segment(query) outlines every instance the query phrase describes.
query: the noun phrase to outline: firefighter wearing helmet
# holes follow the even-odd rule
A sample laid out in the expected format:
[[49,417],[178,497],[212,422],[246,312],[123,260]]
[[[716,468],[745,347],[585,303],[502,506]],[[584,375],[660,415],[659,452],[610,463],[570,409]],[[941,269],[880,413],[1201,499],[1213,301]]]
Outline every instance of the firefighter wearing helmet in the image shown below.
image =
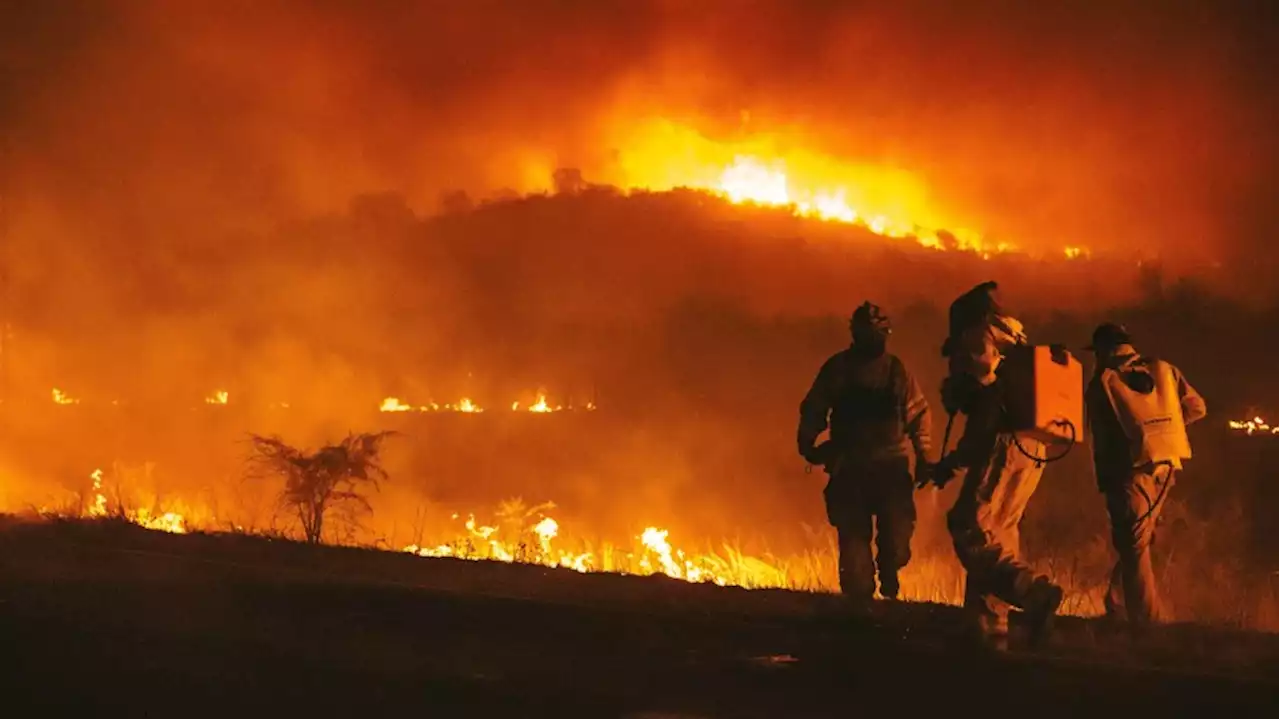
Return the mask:
[[1043,463],[1032,457],[1043,456],[1044,445],[1033,439],[1017,440],[1006,411],[1005,393],[1011,391],[1001,372],[1006,355],[1028,344],[1020,322],[1005,314],[996,298],[997,283],[986,281],[963,295],[951,306],[950,333],[942,348],[950,369],[942,388],[943,402],[949,414],[963,413],[967,419],[956,449],[940,458],[932,481],[940,488],[956,478],[964,477],[957,499],[946,520],[958,558],[966,572],[964,607],[972,622],[975,638],[991,648],[1002,649],[1008,645],[1008,614],[1011,606],[1022,609],[1028,617],[1033,644],[1045,639],[1064,596],[1062,589],[1045,576],[1037,575],[1021,555],[1019,526],[1029,502],[1036,491],[1043,472]]
[[1142,356],[1133,348],[1128,331],[1121,325],[1106,322],[1095,329],[1089,349],[1095,353],[1096,367],[1085,394],[1087,417],[1092,439],[1095,474],[1110,516],[1114,546],[1119,556],[1104,603],[1109,619],[1127,621],[1138,631],[1161,616],[1151,558],[1157,520],[1183,461],[1192,457],[1186,426],[1206,416],[1205,402],[1176,366],[1162,360]]
[[[898,573],[910,560],[910,544],[916,517],[913,495],[913,471],[922,478],[932,471],[927,457],[931,449],[929,406],[918,382],[899,358],[885,350],[891,331],[890,319],[875,305],[867,301],[855,310],[850,322],[851,346],[825,361],[800,405],[798,452],[812,465],[822,465],[829,477],[824,493],[828,520],[837,530],[841,594],[862,603],[872,600],[878,575],[880,596],[896,600],[900,589]],[[817,438],[829,428],[831,437],[816,447]],[[874,522],[876,542],[874,559],[871,545]]]

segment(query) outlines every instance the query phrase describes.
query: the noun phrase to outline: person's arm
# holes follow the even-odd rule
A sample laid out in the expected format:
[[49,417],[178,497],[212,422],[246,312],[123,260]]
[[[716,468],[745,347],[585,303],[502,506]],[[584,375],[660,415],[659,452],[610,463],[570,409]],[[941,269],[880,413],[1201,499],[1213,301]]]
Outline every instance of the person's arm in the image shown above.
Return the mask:
[[926,460],[932,449],[932,420],[930,407],[921,387],[913,374],[906,372],[906,396],[904,412],[906,433],[910,439],[917,459]]
[[801,401],[799,410],[800,415],[797,433],[797,447],[800,454],[808,460],[812,461],[812,455],[815,443],[819,435],[828,428],[828,416],[833,403],[833,391],[836,357],[832,357],[820,368],[809,390]]
[[1108,445],[1109,439],[1106,432],[1105,424],[1111,411],[1110,403],[1099,377],[1095,376],[1090,380],[1085,393],[1086,424],[1091,447],[1095,483],[1101,490],[1104,486],[1104,467],[1107,467],[1112,450]]
[[970,468],[988,462],[998,434],[1001,412],[1000,392],[1002,383],[998,380],[992,384],[978,389],[967,413],[963,432],[955,449],[940,460],[936,470],[936,483],[942,487]]
[[1190,425],[1206,416],[1207,412],[1206,404],[1203,398],[1189,383],[1180,370],[1174,367],[1173,371],[1177,381],[1177,385],[1183,416],[1184,424]]

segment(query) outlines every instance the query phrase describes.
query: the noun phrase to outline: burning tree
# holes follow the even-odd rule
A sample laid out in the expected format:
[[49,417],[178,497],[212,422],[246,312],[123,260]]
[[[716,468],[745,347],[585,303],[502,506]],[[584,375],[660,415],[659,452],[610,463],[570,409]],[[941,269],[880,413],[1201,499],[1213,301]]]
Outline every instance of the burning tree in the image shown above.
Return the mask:
[[295,512],[300,521],[307,543],[320,543],[327,511],[339,505],[354,505],[367,511],[371,509],[362,492],[368,486],[379,489],[379,480],[386,480],[388,475],[381,465],[379,455],[383,441],[394,432],[384,431],[375,433],[350,434],[339,443],[323,447],[311,453],[292,447],[277,437],[250,435],[252,444],[251,465],[262,474],[282,477],[286,483],[280,498],[281,504]]

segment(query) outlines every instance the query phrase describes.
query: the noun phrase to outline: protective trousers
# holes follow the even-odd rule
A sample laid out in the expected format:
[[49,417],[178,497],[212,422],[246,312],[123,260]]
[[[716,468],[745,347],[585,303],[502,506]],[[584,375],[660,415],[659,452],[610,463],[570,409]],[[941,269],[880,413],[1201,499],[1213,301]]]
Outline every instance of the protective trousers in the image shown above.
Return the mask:
[[1109,488],[1105,495],[1112,528],[1113,542],[1119,558],[1112,574],[1106,602],[1107,615],[1124,618],[1135,624],[1148,624],[1160,618],[1161,610],[1151,556],[1155,538],[1155,530],[1169,490],[1175,482],[1176,470],[1167,462],[1136,469],[1124,480]]
[[[842,594],[853,598],[871,600],[874,594],[876,574],[879,579],[881,597],[896,598],[900,588],[897,574],[910,560],[910,545],[916,518],[912,478],[908,458],[895,458],[876,460],[842,460],[833,472],[824,492],[828,521],[837,529],[839,578]],[[873,519],[876,550],[874,561],[872,554]]]
[[959,560],[966,571],[964,605],[983,634],[998,636],[1007,636],[1009,604],[1024,609],[1038,578],[1020,556],[1019,525],[1030,499],[1037,489],[1044,467],[1026,455],[1043,456],[1043,443],[1029,439],[1019,439],[1023,450],[1019,449],[1010,433],[1000,433],[996,437],[990,460],[984,471],[972,471],[967,475],[956,503],[947,515],[948,525]]

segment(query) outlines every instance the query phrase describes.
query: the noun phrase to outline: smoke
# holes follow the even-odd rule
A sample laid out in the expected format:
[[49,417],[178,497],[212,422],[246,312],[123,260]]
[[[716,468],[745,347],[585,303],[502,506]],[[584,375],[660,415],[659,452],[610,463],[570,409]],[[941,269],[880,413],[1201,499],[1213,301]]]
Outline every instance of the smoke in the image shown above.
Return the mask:
[[[640,515],[720,528],[783,526],[821,515],[818,487],[795,484],[794,407],[819,363],[846,341],[842,315],[871,298],[902,319],[894,349],[935,388],[945,302],[982,279],[999,278],[1015,306],[1080,341],[1112,305],[1152,303],[1195,329],[1161,324],[1175,359],[1196,351],[1190,377],[1220,373],[1205,338],[1269,338],[1275,315],[1199,300],[1168,300],[1172,282],[1138,285],[1137,256],[1150,255],[1275,308],[1274,38],[1267,10],[1228,3],[1156,3],[1060,8],[989,2],[950,9],[935,3],[638,3],[189,2],[177,13],[169,2],[6,2],[0,28],[0,127],[3,131],[5,311],[13,326],[5,411],[21,402],[23,471],[71,487],[116,457],[156,460],[174,483],[194,489],[236,473],[235,439],[249,428],[312,444],[390,420],[375,409],[390,394],[411,402],[477,400],[489,414],[544,387],[554,402],[600,404],[598,419],[483,429],[408,423],[393,474],[458,503],[520,493],[598,508],[626,524]],[[588,183],[647,184],[655,150],[683,151],[685,143],[752,143],[888,172],[890,187],[929,207],[936,217],[1038,250],[1080,244],[1117,255],[1094,264],[991,259],[902,249],[860,230],[727,205],[694,192],[621,198],[605,190],[484,205],[494,196],[550,190],[557,168],[577,168]],[[1274,397],[1274,347],[1257,346],[1212,391],[1232,409],[1250,395]],[[47,398],[53,386],[82,399],[75,425]],[[116,400],[135,407],[125,420],[87,408]],[[226,389],[229,412],[208,411],[201,398]]]
[[[175,245],[226,244],[228,230],[342,208],[355,193],[395,190],[424,211],[450,188],[478,194],[546,188],[555,167],[579,166],[591,180],[627,181],[617,159],[647,117],[680,121],[715,139],[762,132],[849,161],[897,167],[923,179],[933,200],[958,221],[1028,245],[1145,246],[1169,256],[1218,261],[1272,247],[1274,38],[1264,9],[1241,3],[1127,3],[1122,7],[1037,8],[997,1],[948,10],[933,3],[863,4],[809,2],[768,4],[592,3],[196,2],[177,13],[165,2],[112,3],[80,0],[71,11],[38,3],[7,3],[4,122],[12,154],[9,182],[15,234],[77,254],[92,240],[97,261],[126,266],[147,253],[170,265]],[[26,212],[41,205],[60,217],[57,228]]]

